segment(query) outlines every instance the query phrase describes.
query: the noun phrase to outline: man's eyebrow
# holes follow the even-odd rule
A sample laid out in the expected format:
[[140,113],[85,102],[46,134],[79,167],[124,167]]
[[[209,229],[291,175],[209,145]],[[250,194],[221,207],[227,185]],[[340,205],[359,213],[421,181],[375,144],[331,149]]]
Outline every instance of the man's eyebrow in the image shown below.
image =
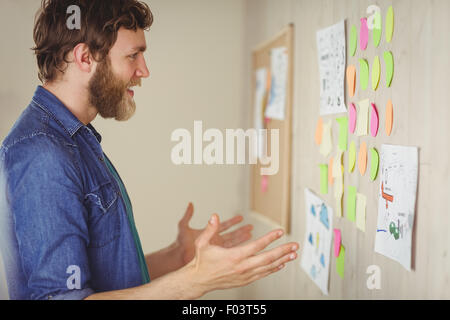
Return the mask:
[[134,47],[130,50],[134,52],[135,51],[145,52],[147,48],[145,47],[147,46],[138,46]]

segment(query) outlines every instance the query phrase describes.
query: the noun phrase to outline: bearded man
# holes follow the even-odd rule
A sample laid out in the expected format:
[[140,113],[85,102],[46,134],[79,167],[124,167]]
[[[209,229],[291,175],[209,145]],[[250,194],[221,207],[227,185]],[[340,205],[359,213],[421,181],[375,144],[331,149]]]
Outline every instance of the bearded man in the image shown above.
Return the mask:
[[[227,233],[222,233],[243,220],[238,216],[221,223],[214,213],[204,230],[196,230],[189,227],[194,205],[190,204],[178,225],[179,233],[173,244],[159,251],[144,255],[134,220],[131,202],[120,176],[102,149],[100,135],[91,124],[97,115],[122,121],[129,119],[136,112],[133,87],[141,84],[141,79],[149,76],[144,54],[146,43],[144,31],[149,29],[153,22],[153,16],[146,3],[136,0],[44,0],[36,18],[34,30],[35,52],[42,86],[38,86],[30,103],[13,126],[0,148],[0,241],[10,299],[195,299],[212,290],[243,286],[279,270],[296,257],[297,243],[287,243],[263,252],[264,248],[282,235],[282,230],[275,230],[254,241],[244,244],[250,237],[251,224]],[[76,5],[80,10],[80,28],[68,28],[68,8]]]

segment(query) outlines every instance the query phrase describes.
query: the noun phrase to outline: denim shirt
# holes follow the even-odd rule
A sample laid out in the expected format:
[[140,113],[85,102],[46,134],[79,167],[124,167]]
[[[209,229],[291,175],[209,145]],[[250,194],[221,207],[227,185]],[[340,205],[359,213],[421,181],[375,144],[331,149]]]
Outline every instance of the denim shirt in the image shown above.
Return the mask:
[[10,299],[82,299],[96,292],[115,290],[138,286],[143,284],[137,249],[127,215],[126,206],[118,184],[106,165],[100,142],[101,138],[92,125],[84,125],[51,93],[39,85],[30,104],[21,115],[2,144],[0,151],[0,244]]

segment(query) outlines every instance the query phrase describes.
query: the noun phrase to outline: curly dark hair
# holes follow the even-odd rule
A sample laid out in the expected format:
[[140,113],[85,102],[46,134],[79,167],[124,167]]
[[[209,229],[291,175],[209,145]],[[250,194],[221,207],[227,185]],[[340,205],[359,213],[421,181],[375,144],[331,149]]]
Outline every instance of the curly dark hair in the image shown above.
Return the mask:
[[[64,73],[64,67],[67,62],[67,55],[78,43],[85,43],[96,61],[102,61],[116,41],[118,30],[122,27],[135,31],[139,29],[148,30],[153,22],[153,14],[146,3],[136,0],[42,0],[41,7],[36,16],[33,34],[35,45],[32,49],[36,55],[39,70],[38,77],[41,82],[49,82],[58,78],[58,72]],[[71,5],[77,5],[80,9],[81,29],[69,29],[66,23],[71,14],[66,12]]]

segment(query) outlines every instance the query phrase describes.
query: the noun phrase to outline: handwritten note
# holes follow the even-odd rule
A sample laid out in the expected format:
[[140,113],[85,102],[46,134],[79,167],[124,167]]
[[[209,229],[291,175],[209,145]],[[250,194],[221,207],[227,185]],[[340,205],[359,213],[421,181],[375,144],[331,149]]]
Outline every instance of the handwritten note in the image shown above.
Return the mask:
[[344,19],[343,21],[324,29],[318,31],[316,35],[318,52],[320,87],[320,114],[323,115],[333,114],[346,112],[344,86],[346,67],[346,51],[345,30]]

